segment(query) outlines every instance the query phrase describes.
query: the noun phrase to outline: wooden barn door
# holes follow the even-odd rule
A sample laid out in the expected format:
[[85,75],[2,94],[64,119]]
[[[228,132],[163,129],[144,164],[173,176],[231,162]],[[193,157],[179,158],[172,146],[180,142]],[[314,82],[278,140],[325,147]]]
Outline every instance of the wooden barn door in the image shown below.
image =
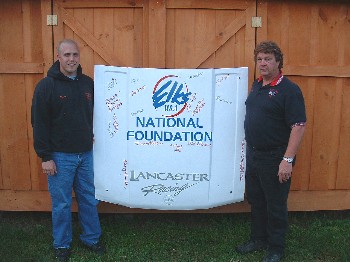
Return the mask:
[[258,6],[258,16],[263,17],[263,27],[257,31],[257,41],[271,39],[279,43],[285,55],[283,72],[292,80],[299,84],[304,94],[307,112],[307,130],[299,154],[292,182],[291,209],[295,210],[334,209],[348,209],[350,201],[350,178],[349,174],[350,152],[350,52],[350,26],[349,19],[350,3],[338,1],[307,2],[301,1],[269,1],[261,0]]
[[33,93],[36,85],[46,74],[47,70],[53,62],[52,27],[47,25],[47,15],[51,14],[52,10],[51,0],[15,0],[11,1],[0,1],[0,34],[1,38],[0,47],[0,102],[0,210],[26,210],[30,211],[51,210],[50,198],[47,189],[47,180],[46,175],[42,173],[40,160],[35,153],[33,146],[33,136],[31,122],[31,107]]
[[227,0],[208,1],[198,0],[128,0],[104,1],[88,0],[84,1],[72,0],[68,1],[54,0],[54,12],[58,18],[58,25],[54,27],[54,40],[55,44],[62,38],[73,38],[79,42],[82,47],[81,62],[86,73],[93,76],[93,64],[104,64],[120,66],[169,68],[239,67],[244,66],[254,67],[252,56],[255,44],[255,30],[251,25],[251,21],[256,12],[256,6],[255,1]]
[[[31,120],[31,105],[32,97],[36,83],[44,76],[43,42],[51,44],[51,38],[43,41],[43,32],[48,29],[42,26],[42,14],[51,9],[51,3],[28,0],[0,1],[0,76],[0,193],[0,210],[39,210],[43,208],[40,203],[44,194],[40,192],[46,192],[47,188],[46,177],[41,173],[40,162],[35,153],[33,147]],[[46,61],[53,60],[51,55]],[[46,203],[49,203],[49,199],[45,199]],[[38,195],[32,192],[39,192]]]
[[[256,1],[226,0],[207,1],[203,0],[109,0],[88,0],[84,1],[74,0],[67,1],[61,0],[54,0],[53,14],[57,16],[57,25],[53,27],[54,44],[65,38],[75,39],[81,47],[81,64],[85,73],[93,77],[93,66],[98,64],[120,66],[168,68],[188,68],[249,67],[249,83],[253,80],[254,61],[252,56],[255,45],[255,30],[252,26],[252,19],[256,14]],[[103,203],[101,208],[108,212],[113,210],[121,213],[124,208],[114,205],[107,206]]]

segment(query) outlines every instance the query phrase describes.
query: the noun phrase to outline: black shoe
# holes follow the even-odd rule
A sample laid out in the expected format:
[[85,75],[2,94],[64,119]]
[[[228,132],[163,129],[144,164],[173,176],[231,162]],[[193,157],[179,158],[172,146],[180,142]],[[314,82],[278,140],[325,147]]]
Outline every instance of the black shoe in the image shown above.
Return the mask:
[[68,248],[58,248],[56,249],[55,250],[55,258],[57,261],[61,261],[64,262],[69,260],[69,257],[71,253],[71,250]]
[[264,257],[262,261],[265,262],[277,262],[281,261],[282,257],[283,259],[284,254],[283,252],[269,251],[267,255]]
[[236,251],[241,254],[245,254],[257,251],[266,249],[267,248],[267,244],[265,241],[259,240],[250,240],[250,241],[244,244],[240,245],[236,247]]
[[92,245],[88,245],[84,244],[85,247],[91,251],[101,255],[105,253],[106,252],[106,248],[105,247],[101,242],[101,241],[98,242]]

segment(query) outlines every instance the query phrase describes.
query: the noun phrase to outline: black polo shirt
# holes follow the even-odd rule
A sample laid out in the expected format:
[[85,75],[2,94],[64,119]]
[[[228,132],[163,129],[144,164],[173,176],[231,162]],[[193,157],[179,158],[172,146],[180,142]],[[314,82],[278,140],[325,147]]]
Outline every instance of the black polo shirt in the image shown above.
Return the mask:
[[256,80],[253,84],[251,91],[246,101],[246,115],[244,125],[247,145],[260,149],[266,149],[287,146],[293,124],[306,123],[306,116],[304,99],[300,88],[294,83],[281,74],[278,78],[269,84],[263,87],[262,84],[263,82],[261,78]]

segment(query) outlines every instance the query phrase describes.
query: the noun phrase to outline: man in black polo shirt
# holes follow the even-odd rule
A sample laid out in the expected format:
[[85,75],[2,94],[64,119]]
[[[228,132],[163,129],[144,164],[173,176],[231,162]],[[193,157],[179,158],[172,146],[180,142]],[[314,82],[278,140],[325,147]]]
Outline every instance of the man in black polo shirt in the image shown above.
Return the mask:
[[247,145],[246,159],[247,163],[246,174],[246,194],[251,207],[251,234],[248,242],[237,247],[236,252],[244,254],[264,249],[269,249],[263,260],[265,262],[273,262],[280,261],[284,255],[286,233],[288,225],[288,217],[287,200],[290,188],[292,169],[295,163],[295,157],[304,133],[306,121],[305,105],[302,93],[299,87],[283,75],[281,69],[283,65],[283,54],[275,42],[267,41],[257,45],[254,52],[254,57],[261,76],[254,82],[250,93],[246,101],[245,134]]

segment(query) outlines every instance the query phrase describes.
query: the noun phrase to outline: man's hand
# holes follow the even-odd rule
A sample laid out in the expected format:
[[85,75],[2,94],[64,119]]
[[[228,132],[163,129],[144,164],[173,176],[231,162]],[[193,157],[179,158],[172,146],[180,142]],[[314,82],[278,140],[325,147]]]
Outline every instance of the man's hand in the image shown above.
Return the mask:
[[57,172],[55,162],[52,160],[48,160],[50,161],[42,162],[42,165],[43,173],[46,173],[48,175],[55,175]]
[[287,182],[288,180],[292,175],[292,163],[288,163],[287,161],[282,160],[279,166],[279,173],[278,171],[279,182],[282,183]]

